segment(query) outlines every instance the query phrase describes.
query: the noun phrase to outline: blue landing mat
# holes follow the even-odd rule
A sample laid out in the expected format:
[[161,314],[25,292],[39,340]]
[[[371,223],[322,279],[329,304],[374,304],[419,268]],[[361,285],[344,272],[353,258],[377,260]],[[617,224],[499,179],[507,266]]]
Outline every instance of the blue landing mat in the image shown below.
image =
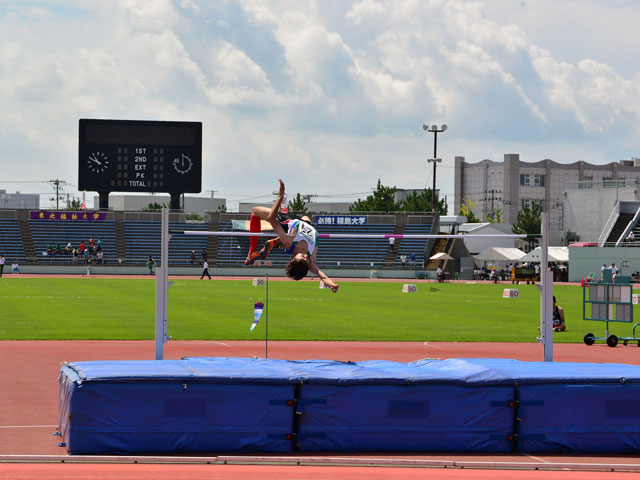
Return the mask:
[[522,362],[514,360],[488,359],[421,360],[407,364],[386,361],[340,362],[325,360],[292,361],[238,358],[187,358],[180,360],[150,361],[110,361],[69,363],[61,368],[59,401],[60,407],[59,429],[70,454],[213,453],[374,452],[524,452],[609,453],[640,452],[640,366],[619,364]]

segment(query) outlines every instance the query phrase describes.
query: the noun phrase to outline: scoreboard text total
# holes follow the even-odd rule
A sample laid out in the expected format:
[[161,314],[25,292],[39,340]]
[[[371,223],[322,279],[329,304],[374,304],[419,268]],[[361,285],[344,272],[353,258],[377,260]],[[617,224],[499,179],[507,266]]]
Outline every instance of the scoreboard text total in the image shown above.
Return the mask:
[[116,191],[139,192],[199,193],[201,189],[202,165],[202,123],[196,122],[134,121],[130,120],[97,120],[81,119],[79,127],[79,189],[84,190],[108,192]]

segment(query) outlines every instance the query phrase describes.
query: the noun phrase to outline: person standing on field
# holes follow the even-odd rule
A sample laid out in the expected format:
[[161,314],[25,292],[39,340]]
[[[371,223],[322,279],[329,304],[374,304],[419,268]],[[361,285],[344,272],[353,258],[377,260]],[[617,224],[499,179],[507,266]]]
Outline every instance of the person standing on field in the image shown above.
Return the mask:
[[201,277],[202,280],[206,274],[206,276],[207,276],[210,281],[211,277],[208,271],[209,267],[207,260],[204,260],[203,265],[203,271]]
[[149,271],[149,275],[154,275],[153,267],[154,268],[156,264],[156,263],[152,256],[150,255],[149,255],[146,265]]

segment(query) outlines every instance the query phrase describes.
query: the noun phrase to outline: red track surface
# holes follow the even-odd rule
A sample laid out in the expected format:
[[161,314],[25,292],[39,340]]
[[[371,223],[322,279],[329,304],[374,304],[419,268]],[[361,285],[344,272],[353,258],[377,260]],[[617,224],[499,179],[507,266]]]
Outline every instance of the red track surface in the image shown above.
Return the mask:
[[[150,341],[4,341],[0,345],[0,361],[3,366],[0,389],[3,393],[0,411],[0,460],[12,455],[66,455],[66,450],[58,446],[59,437],[53,436],[57,422],[57,383],[60,364],[66,361],[134,359],[154,359],[155,343]],[[415,475],[425,478],[512,478],[514,472],[509,470],[494,471],[474,470],[391,467],[286,466],[210,465],[72,465],[0,464],[0,478],[149,478],[279,478],[364,478],[411,478]],[[407,362],[423,358],[512,358],[537,361],[542,360],[542,346],[537,344],[382,342],[269,342],[269,358],[295,359],[314,358],[357,361],[379,359]],[[495,468],[504,463],[520,462],[523,467],[531,468],[532,462],[543,468],[550,463],[587,465],[592,464],[623,464],[640,466],[635,456],[587,457],[508,455],[365,455],[354,458],[370,458],[392,462],[414,460],[442,462],[499,462],[485,465]],[[265,343],[257,341],[173,341],[165,345],[165,359],[176,359],[186,356],[218,356],[265,357]],[[555,361],[567,361],[640,364],[640,348],[630,346],[613,348],[604,345],[558,344],[554,346]],[[537,478],[600,478],[601,473],[547,471],[535,473]],[[527,478],[535,472],[518,472],[518,477]],[[331,454],[333,458],[347,458],[352,456]]]

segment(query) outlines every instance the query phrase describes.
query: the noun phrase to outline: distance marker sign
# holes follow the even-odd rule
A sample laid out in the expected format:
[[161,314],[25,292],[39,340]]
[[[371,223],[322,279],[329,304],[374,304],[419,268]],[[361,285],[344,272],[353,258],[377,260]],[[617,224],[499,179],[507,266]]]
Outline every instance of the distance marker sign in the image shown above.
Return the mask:
[[186,122],[79,119],[79,189],[102,192],[144,192],[197,193],[201,192],[202,165],[202,122]]

